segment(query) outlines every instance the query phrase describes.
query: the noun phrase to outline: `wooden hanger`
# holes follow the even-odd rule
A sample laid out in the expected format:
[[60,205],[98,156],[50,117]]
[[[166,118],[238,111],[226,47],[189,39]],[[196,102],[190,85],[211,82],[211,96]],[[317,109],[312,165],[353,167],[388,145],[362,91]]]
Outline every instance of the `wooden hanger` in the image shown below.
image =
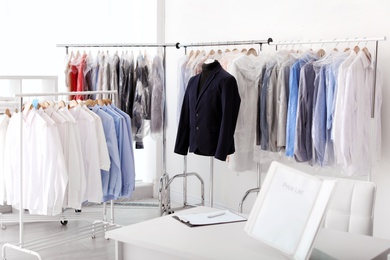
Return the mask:
[[208,54],[210,57],[210,55],[214,55],[215,53],[215,52],[212,48]]
[[60,100],[58,104],[59,109],[60,108],[62,108],[66,107],[66,105],[64,101],[62,100]]
[[24,117],[26,117],[31,109],[32,109],[33,106],[31,101],[27,101],[22,108],[22,112]]
[[73,108],[77,106],[78,104],[76,100],[71,100],[68,105],[68,108]]
[[85,100],[83,103],[84,105],[89,106],[94,106],[95,105],[95,101],[91,99],[87,99],[89,100]]
[[103,100],[102,99],[98,99],[97,102],[97,104],[101,106],[105,106],[105,104]]
[[195,52],[194,50],[191,50],[188,56],[188,58],[192,58],[190,57],[193,56]]
[[355,46],[353,50],[356,52],[354,53],[358,53],[360,50],[359,46]]
[[362,51],[363,51],[367,58],[371,61],[371,54],[368,49],[367,47],[363,47]]
[[39,103],[40,107],[44,108],[44,109],[50,106],[50,105],[47,101],[43,101]]
[[5,110],[5,114],[10,118],[11,118],[11,114],[9,109],[8,108]]
[[246,54],[248,55],[248,56],[252,54],[252,55],[257,56],[258,56],[257,52],[254,48],[250,48],[247,52]]
[[326,54],[325,50],[321,49],[320,48],[317,52],[317,56],[321,58],[322,57]]
[[240,51],[243,53],[247,53],[247,49],[245,48],[244,48]]

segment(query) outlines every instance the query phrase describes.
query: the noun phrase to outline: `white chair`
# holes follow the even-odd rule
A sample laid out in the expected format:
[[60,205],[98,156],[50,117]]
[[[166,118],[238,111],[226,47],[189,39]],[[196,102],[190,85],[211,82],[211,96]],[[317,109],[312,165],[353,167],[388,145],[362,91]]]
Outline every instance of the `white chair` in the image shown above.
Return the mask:
[[326,228],[338,230],[352,233],[373,236],[373,229],[374,207],[376,195],[376,186],[373,182],[344,179],[337,179],[338,181],[335,188],[325,216],[324,227]]

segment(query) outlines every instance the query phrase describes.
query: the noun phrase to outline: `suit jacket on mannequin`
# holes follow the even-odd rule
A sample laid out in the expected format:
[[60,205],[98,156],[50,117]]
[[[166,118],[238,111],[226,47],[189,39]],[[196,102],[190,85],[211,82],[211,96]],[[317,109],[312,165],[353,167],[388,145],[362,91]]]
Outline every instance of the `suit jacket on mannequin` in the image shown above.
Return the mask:
[[[236,79],[222,68],[217,60],[212,64],[207,64],[203,69],[214,67],[211,72],[204,71],[190,79],[187,87],[182,106],[174,152],[182,155],[186,155],[189,147],[189,151],[199,155],[212,156],[220,160],[225,161],[227,156],[235,152],[234,139],[234,134],[241,100],[238,91]],[[202,77],[202,75],[209,74],[203,86],[198,87]]]

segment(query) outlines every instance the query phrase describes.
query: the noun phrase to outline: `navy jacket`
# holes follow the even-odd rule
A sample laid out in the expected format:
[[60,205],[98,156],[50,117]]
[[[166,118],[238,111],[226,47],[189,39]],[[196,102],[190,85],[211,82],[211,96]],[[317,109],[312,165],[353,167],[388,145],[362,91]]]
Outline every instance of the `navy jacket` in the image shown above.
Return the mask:
[[234,135],[240,104],[241,100],[238,91],[236,79],[222,68],[219,63],[218,66],[211,72],[198,95],[198,87],[201,75],[200,73],[190,79],[187,87],[182,106],[174,152],[183,155],[187,155],[189,147],[189,151],[199,155],[212,156],[220,160],[225,161],[227,156],[235,152],[234,139]]

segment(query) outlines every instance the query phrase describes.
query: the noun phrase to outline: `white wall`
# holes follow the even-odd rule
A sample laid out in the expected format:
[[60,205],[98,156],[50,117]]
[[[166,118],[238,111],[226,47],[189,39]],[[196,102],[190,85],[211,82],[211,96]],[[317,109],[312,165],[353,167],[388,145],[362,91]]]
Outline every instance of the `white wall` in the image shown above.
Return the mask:
[[[42,0],[33,1],[27,0],[0,0],[0,48],[1,52],[0,65],[0,75],[59,75],[59,91],[66,91],[64,76],[65,65],[64,61],[65,55],[65,48],[57,48],[55,44],[98,43],[152,43],[157,41],[157,0],[136,1],[118,0],[85,0],[81,1],[75,0],[58,1]],[[149,137],[145,137],[145,150],[135,150],[136,170],[136,178],[149,182],[154,180],[156,168],[156,142]],[[14,92],[2,90],[0,96],[4,96]],[[32,89],[27,92],[37,92],[40,86],[36,85],[37,89]],[[152,54],[157,50],[146,50]],[[100,51],[108,48],[99,48]],[[84,49],[74,49],[83,51]]]
[[[166,0],[166,42],[194,42],[248,40],[265,39],[272,37],[275,41],[300,40],[310,40],[363,37],[377,37],[390,36],[390,3],[386,0],[367,1],[363,0],[350,1],[331,0],[325,1],[311,0],[291,1],[287,0],[259,1],[248,0],[234,1],[219,0],[209,1],[204,0],[188,1]],[[383,147],[381,164],[373,169],[372,178],[378,186],[374,232],[376,236],[390,238],[390,227],[388,223],[390,219],[390,176],[388,171],[390,167],[390,138],[389,134],[390,126],[390,91],[389,87],[390,74],[386,72],[390,69],[390,41],[379,42],[379,65],[384,73],[384,81],[382,115],[382,143]],[[245,191],[256,186],[256,172],[235,173],[228,169],[226,163],[215,160],[214,179],[214,205],[218,207],[225,207],[236,210]],[[177,125],[176,120],[176,101],[177,59],[183,54],[185,50],[169,50],[167,58],[167,96],[168,111],[167,146],[167,171],[170,175],[181,173],[183,157],[173,153]],[[195,171],[202,175],[206,183],[206,201],[208,200],[209,166],[209,158],[189,154],[188,159],[188,171]],[[199,201],[199,184],[191,179],[189,183],[189,191],[190,201]],[[181,201],[182,183],[179,179],[173,183],[171,188],[172,198]],[[324,172],[320,169],[297,164],[292,162],[286,162],[316,174],[334,174]],[[244,203],[244,212],[249,212],[255,198],[254,194]],[[268,163],[264,163],[261,167],[264,174],[268,168]],[[374,52],[374,46],[369,43],[367,47]]]

